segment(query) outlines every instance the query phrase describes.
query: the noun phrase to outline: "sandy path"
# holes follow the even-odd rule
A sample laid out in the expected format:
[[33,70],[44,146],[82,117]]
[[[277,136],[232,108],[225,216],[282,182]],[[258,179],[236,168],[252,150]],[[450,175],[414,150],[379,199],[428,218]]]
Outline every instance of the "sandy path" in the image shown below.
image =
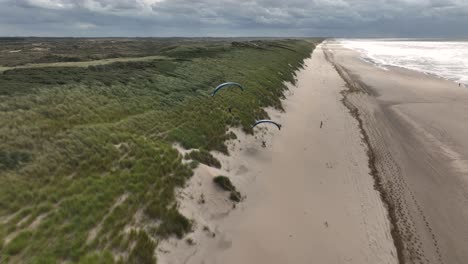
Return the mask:
[[326,48],[330,50],[335,64],[344,69],[349,82],[357,87],[363,87],[371,93],[355,93],[348,96],[349,101],[358,108],[370,141],[375,156],[378,175],[382,182],[382,189],[391,208],[392,220],[397,228],[399,238],[397,244],[403,254],[405,263],[436,263],[459,264],[468,263],[468,193],[468,89],[461,89],[453,82],[398,68],[380,69],[359,59],[356,53],[331,42]]
[[[357,122],[350,114],[341,101],[344,82],[331,65],[325,59],[320,45],[314,52],[312,58],[306,61],[306,68],[298,73],[298,82],[285,102],[286,114],[271,113],[272,119],[280,120],[284,128],[280,131],[270,129],[267,136],[268,148],[260,148],[261,140],[240,135],[241,145],[236,147],[231,156],[223,159],[223,168],[247,199],[234,210],[222,213],[227,208],[226,201],[217,196],[210,182],[211,176],[216,176],[219,172],[207,167],[200,168],[185,192],[185,197],[198,197],[202,191],[207,202],[201,205],[192,203],[194,199],[182,200],[181,210],[198,223],[197,230],[191,236],[198,245],[189,246],[181,242],[173,241],[161,244],[159,256],[160,263],[310,263],[397,263],[396,252],[391,236],[387,213],[373,184],[373,178],[369,175],[368,160]],[[212,237],[200,231],[202,225],[208,226],[216,236]]]
[[45,63],[41,63],[29,64],[11,67],[1,66],[0,64],[0,73],[8,70],[21,69],[37,68],[56,67],[85,67],[103,65],[110,64],[118,62],[135,62],[155,60],[170,60],[171,58],[164,56],[147,56],[143,57],[126,57],[106,59],[88,61],[70,62],[61,62]]

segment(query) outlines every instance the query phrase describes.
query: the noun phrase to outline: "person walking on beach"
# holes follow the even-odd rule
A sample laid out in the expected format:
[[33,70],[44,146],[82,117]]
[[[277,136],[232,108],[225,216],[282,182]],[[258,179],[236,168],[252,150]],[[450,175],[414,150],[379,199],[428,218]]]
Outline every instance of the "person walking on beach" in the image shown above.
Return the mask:
[[323,121],[321,121],[320,126],[321,129],[323,125]]

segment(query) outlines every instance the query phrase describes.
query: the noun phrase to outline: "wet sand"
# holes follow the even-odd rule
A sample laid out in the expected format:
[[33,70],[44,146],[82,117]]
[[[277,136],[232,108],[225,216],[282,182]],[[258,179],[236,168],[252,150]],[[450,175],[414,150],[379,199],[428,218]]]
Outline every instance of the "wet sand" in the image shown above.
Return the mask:
[[335,43],[328,43],[325,48],[328,52],[329,59],[337,68],[353,92],[347,94],[346,99],[350,106],[355,108],[372,150],[371,155],[374,162],[377,186],[389,208],[390,215],[394,228],[393,234],[401,262],[406,263],[468,263],[468,97],[468,89],[461,88],[455,83],[431,76],[395,67],[382,69],[361,60],[356,52],[346,49]]
[[[279,132],[275,127],[256,131],[256,136],[246,136],[239,131],[235,131],[240,141],[230,142],[230,157],[218,155],[224,165],[222,170],[201,166],[186,188],[180,192],[180,210],[195,222],[195,231],[188,236],[190,242],[173,239],[160,243],[157,254],[159,263],[307,263],[397,263],[397,254],[391,234],[389,217],[379,193],[374,187],[374,179],[369,168],[368,149],[363,140],[358,121],[351,114],[342,101],[345,83],[325,57],[320,45],[305,63],[305,69],[298,72],[296,88],[292,86],[284,103],[286,112],[269,111],[271,118],[282,123],[283,127]],[[233,204],[227,199],[227,195],[213,185],[212,178],[221,174],[228,176],[246,198],[233,209]],[[263,139],[268,143],[266,149],[261,146]]]

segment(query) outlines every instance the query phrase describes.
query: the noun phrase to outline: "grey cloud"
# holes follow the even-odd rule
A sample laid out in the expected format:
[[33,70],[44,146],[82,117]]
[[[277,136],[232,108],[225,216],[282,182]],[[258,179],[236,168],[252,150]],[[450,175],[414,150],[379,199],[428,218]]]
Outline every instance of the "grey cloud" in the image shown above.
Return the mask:
[[468,36],[468,3],[464,0],[114,0],[113,0],[0,0],[0,35],[43,35],[60,36],[65,35],[88,36],[213,36],[266,35],[287,36],[308,36],[312,35],[354,37],[372,36],[395,37],[433,37]]

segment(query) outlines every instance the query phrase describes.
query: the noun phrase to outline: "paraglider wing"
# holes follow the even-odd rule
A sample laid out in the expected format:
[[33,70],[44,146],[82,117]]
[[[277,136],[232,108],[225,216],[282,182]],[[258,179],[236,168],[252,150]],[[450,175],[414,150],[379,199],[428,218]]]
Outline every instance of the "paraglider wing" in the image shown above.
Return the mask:
[[211,94],[212,97],[220,90],[229,86],[235,86],[239,87],[242,91],[244,91],[244,87],[238,83],[232,82],[225,82],[227,83],[223,83],[219,85],[215,88]]
[[269,123],[274,125],[278,127],[279,130],[281,130],[282,125],[278,123],[271,120],[258,120],[260,121],[256,121],[252,126],[252,128],[253,128],[258,125],[264,123]]

